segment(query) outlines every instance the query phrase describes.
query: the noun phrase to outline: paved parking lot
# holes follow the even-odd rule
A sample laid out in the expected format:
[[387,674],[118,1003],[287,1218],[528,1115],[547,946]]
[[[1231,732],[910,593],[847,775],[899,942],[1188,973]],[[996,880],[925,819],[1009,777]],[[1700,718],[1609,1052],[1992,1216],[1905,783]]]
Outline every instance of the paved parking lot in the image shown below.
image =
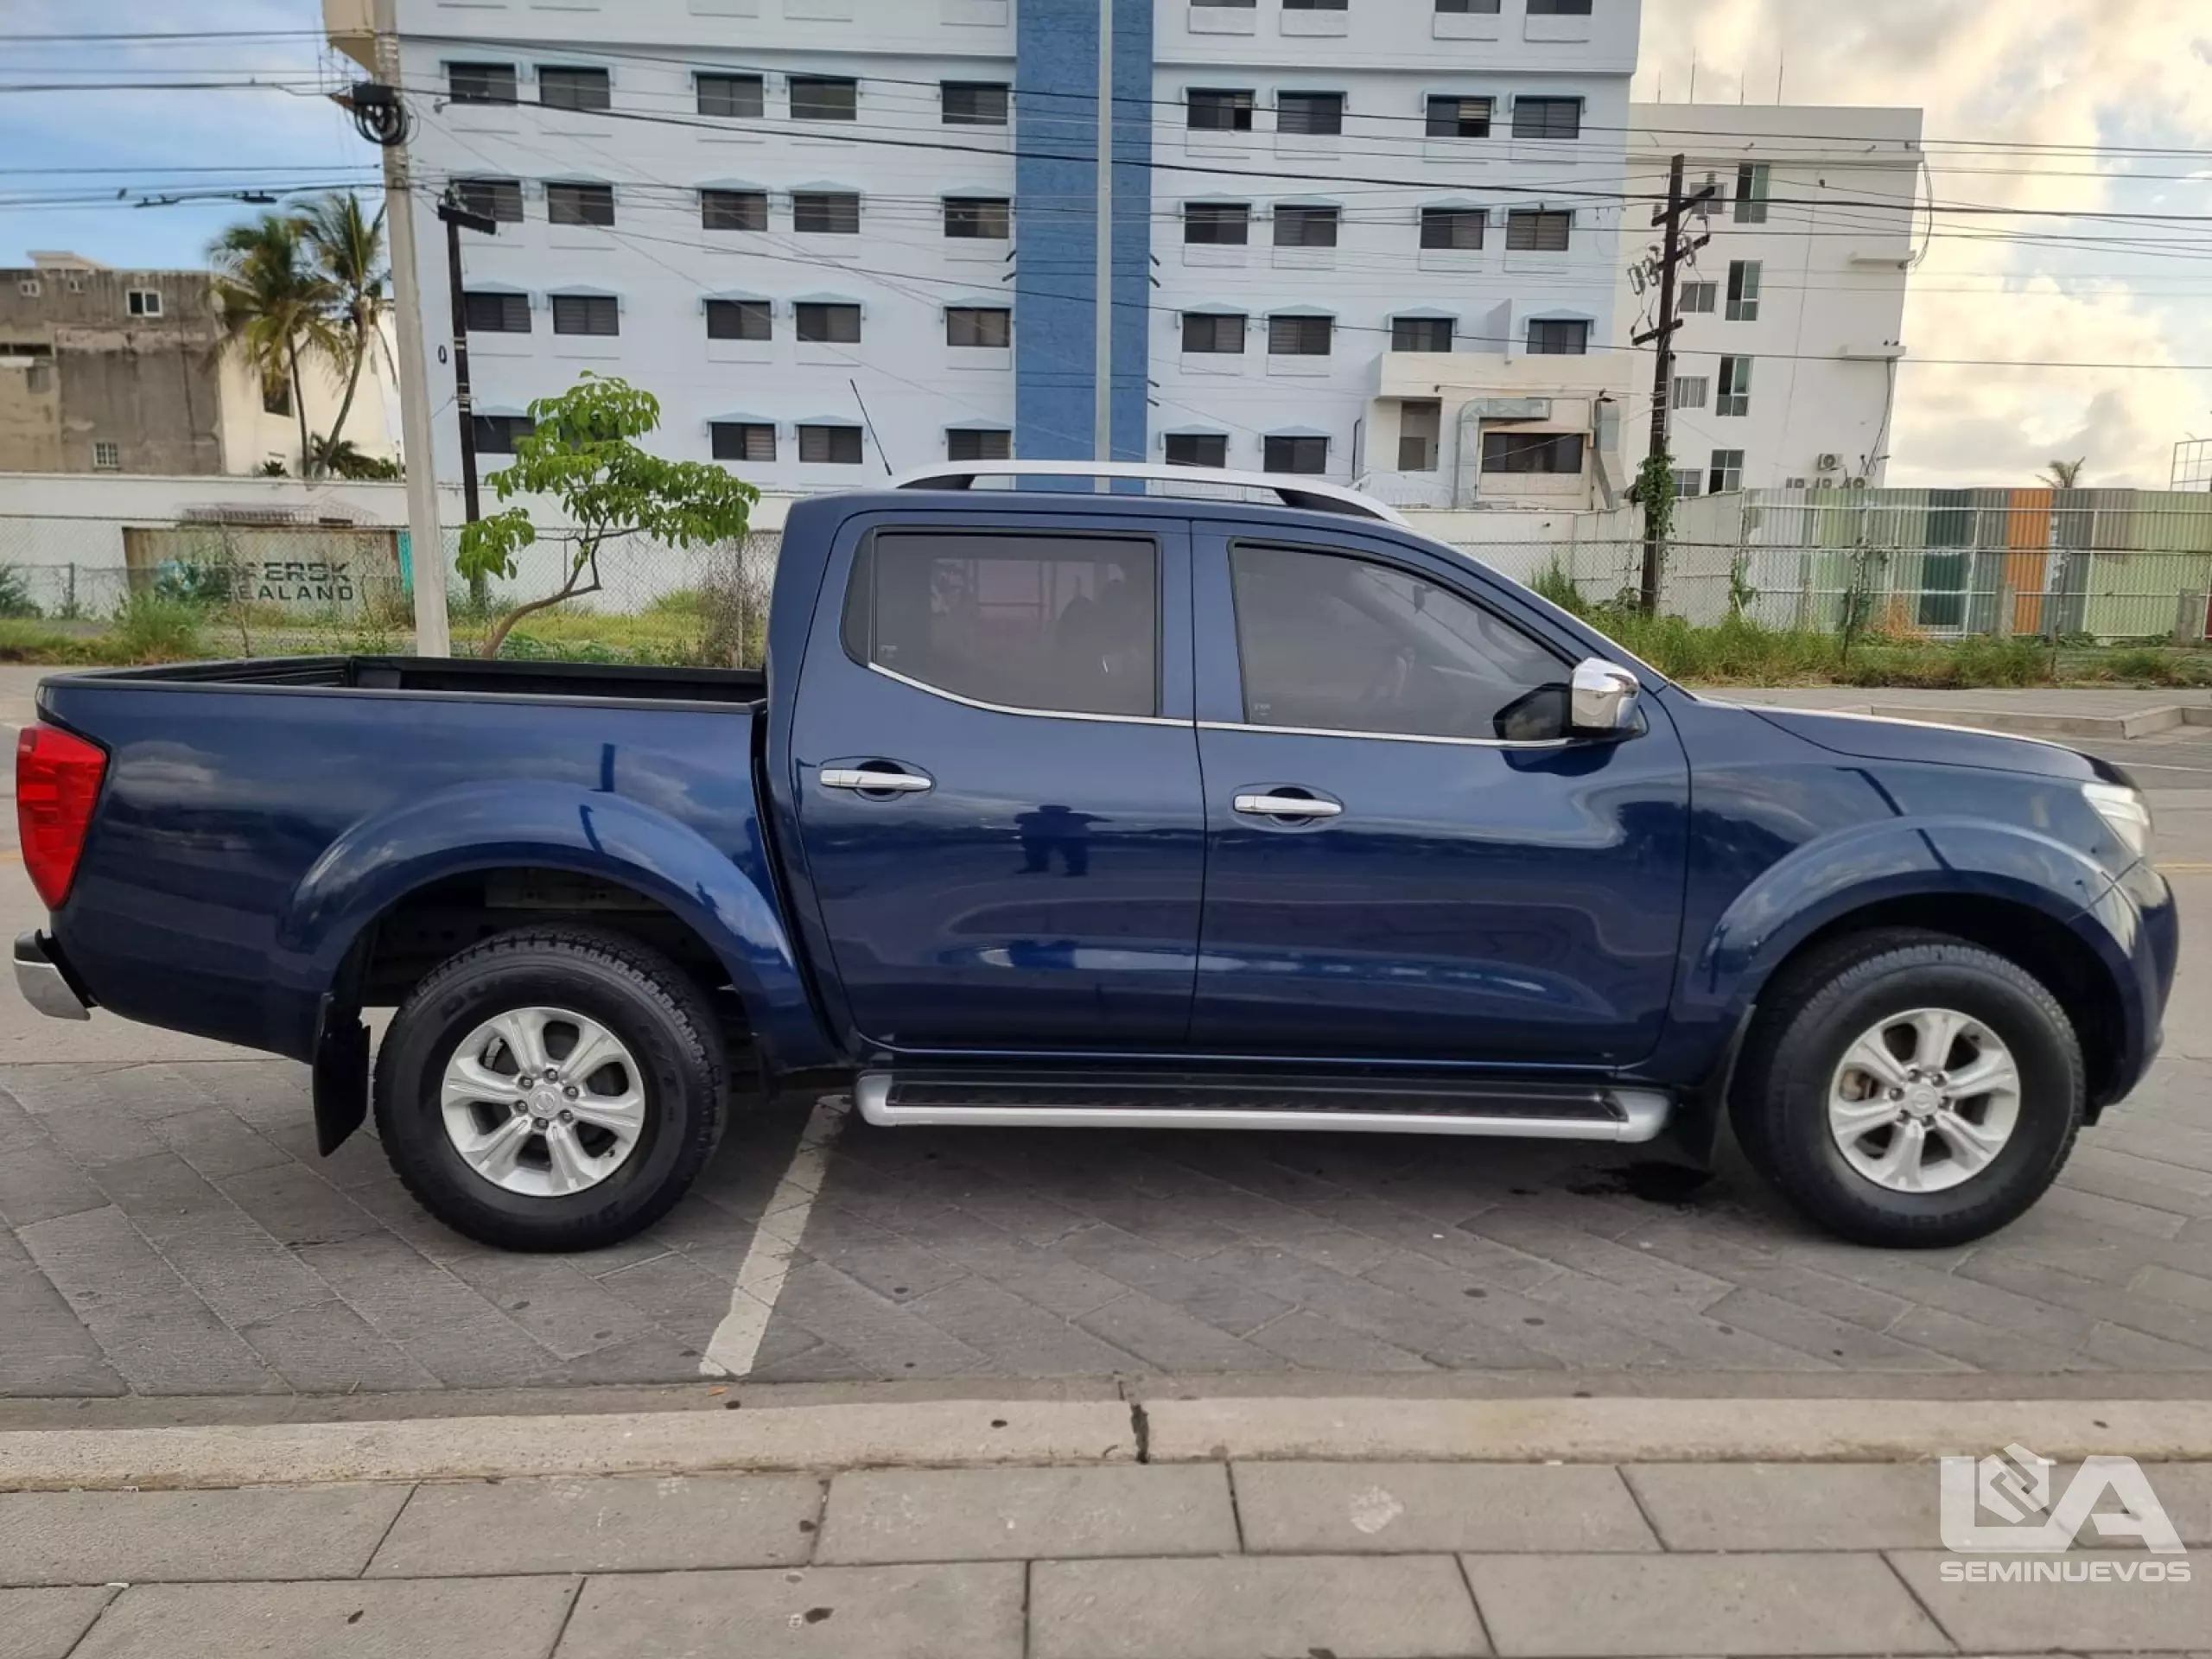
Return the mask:
[[[1288,1135],[870,1130],[828,1110],[747,1113],[693,1198],[653,1235],[590,1257],[523,1258],[472,1246],[428,1220],[402,1192],[366,1134],[327,1161],[315,1157],[302,1070],[105,1022],[64,1028],[6,1000],[0,1039],[0,1393],[22,1396],[324,1392],[695,1380],[710,1348],[753,1379],[803,1381],[1179,1374],[1501,1372],[2190,1372],[2212,1370],[2212,794],[2146,771],[2190,931],[2166,1057],[2141,1095],[2088,1135],[2063,1184],[2029,1218],[1980,1247],[1914,1255],[1857,1250],[1809,1234],[1736,1164],[1689,1197],[1609,1153],[1476,1141]],[[2212,738],[2158,746],[2161,766],[2212,776]],[[0,873],[6,923],[29,925],[35,905],[16,869]]]

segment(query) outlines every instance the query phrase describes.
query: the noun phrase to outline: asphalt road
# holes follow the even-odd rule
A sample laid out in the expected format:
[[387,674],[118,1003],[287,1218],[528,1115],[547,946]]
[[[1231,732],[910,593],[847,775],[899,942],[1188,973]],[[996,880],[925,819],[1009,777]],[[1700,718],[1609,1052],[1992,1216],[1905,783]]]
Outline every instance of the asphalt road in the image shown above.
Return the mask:
[[[651,1236],[580,1258],[507,1256],[456,1239],[411,1205],[365,1133],[327,1161],[315,1157],[301,1068],[98,1017],[88,1026],[45,1020],[0,994],[0,1395],[300,1394],[688,1381],[712,1365],[760,1381],[1009,1378],[1156,1373],[1268,1378],[1481,1372],[1518,1377],[1796,1374],[1807,1386],[1891,1389],[1903,1374],[1961,1373],[2212,1371],[2212,733],[2104,747],[2158,793],[2162,855],[2183,897],[2187,944],[2165,1057],[2140,1095],[2088,1135],[2062,1185],[2030,1217],[1979,1247],[1915,1255],[1852,1249],[1809,1233],[1736,1163],[1694,1193],[1608,1153],[1500,1143],[1296,1135],[868,1130],[830,1107],[745,1112],[694,1197]],[[31,926],[41,915],[13,852],[0,854],[0,927]]]

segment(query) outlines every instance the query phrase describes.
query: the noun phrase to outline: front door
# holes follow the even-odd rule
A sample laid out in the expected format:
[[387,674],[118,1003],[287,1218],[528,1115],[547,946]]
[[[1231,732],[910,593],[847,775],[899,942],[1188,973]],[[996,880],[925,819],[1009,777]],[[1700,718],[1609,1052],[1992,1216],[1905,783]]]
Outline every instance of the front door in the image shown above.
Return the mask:
[[1192,990],[1204,857],[1204,819],[1191,701],[1187,534],[1180,520],[1086,521],[1078,533],[879,528],[833,560],[798,690],[792,746],[801,849],[852,1032],[869,1046],[907,1051],[1125,1051],[1178,1046],[1185,1037]]
[[1651,701],[1640,734],[1597,741],[1567,735],[1567,683],[1577,648],[1510,593],[1446,555],[1351,531],[1330,538],[1201,530],[1194,544],[1201,758],[1206,791],[1209,867],[1192,1042],[1204,1051],[1535,1065],[1623,1065],[1656,1048],[1669,1001],[1683,903],[1688,782],[1686,756],[1664,710]]

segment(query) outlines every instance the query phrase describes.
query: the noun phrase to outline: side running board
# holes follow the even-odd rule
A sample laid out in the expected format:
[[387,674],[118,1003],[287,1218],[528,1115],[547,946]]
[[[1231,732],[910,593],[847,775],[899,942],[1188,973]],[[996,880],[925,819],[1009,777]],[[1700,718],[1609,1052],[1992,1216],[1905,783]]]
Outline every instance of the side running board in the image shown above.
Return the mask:
[[1020,1128],[1189,1128],[1287,1130],[1437,1135],[1644,1144],[1659,1137],[1672,1114],[1673,1097],[1658,1090],[1598,1085],[1421,1079],[1370,1074],[1354,1079],[1148,1073],[1024,1075],[987,1071],[866,1071],[857,1080],[854,1096],[866,1122],[887,1127],[999,1125]]

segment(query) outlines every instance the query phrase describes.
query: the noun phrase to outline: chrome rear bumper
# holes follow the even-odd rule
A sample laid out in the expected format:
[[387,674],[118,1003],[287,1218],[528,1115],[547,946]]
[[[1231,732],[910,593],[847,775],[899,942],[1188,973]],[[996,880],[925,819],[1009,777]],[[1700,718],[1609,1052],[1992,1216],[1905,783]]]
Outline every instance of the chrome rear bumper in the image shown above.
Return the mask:
[[45,942],[35,931],[19,934],[15,944],[15,967],[17,983],[23,998],[37,1011],[51,1017],[78,1020],[89,1020],[89,1007],[71,985],[49,955]]

